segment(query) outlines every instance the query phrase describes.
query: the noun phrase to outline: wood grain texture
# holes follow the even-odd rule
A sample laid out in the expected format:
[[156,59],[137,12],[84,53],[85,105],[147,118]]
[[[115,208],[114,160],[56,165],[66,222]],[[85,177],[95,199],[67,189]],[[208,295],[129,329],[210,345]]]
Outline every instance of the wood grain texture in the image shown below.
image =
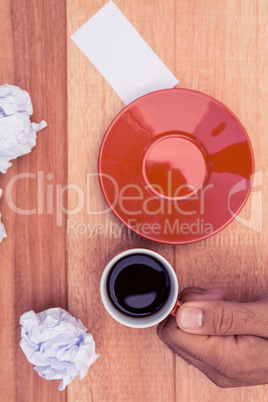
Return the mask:
[[[32,0],[7,0],[0,3],[0,32],[1,36],[0,55],[0,85],[7,83],[17,85],[30,93],[34,110],[32,121],[38,122],[44,118],[48,123],[48,127],[38,134],[37,146],[30,154],[16,160],[5,176],[0,174],[0,186],[4,191],[1,208],[8,236],[0,245],[0,298],[1,312],[0,351],[1,367],[0,398],[2,402],[19,401],[65,401],[67,392],[60,393],[57,389],[58,383],[45,381],[33,370],[33,366],[29,364],[19,346],[20,336],[19,316],[32,309],[37,312],[56,305],[66,308],[66,230],[65,217],[61,227],[56,227],[56,202],[47,198],[47,183],[55,185],[66,185],[66,127],[67,123],[66,94],[66,37],[65,2],[60,0],[56,2],[51,1],[39,2]],[[10,192],[14,204],[21,209],[37,209],[36,213],[26,216],[12,211],[7,196],[7,187],[18,174],[28,175],[29,172],[33,176],[22,178],[15,182]],[[50,216],[47,212],[47,205],[55,210]],[[52,180],[47,180],[47,174],[54,175]],[[44,213],[42,209],[42,198],[44,202]],[[41,180],[42,174],[44,179],[43,186]]]
[[[74,381],[68,388],[68,400],[95,401],[171,401],[175,399],[174,357],[161,343],[155,333],[155,328],[141,330],[131,329],[118,325],[103,309],[99,293],[99,283],[102,271],[113,255],[126,249],[140,246],[158,250],[173,264],[174,260],[174,250],[168,246],[161,246],[143,239],[127,231],[110,212],[92,215],[91,211],[102,211],[107,209],[100,190],[97,177],[89,180],[87,185],[87,175],[97,172],[97,163],[99,148],[106,129],[112,118],[122,109],[123,105],[121,101],[108,84],[70,39],[68,45],[68,139],[69,183],[77,183],[86,195],[88,187],[87,199],[90,203],[90,211],[85,206],[75,214],[69,215],[68,246],[68,304],[70,312],[81,319],[93,334],[97,346],[96,350],[101,356],[89,371],[87,378],[82,381]],[[147,2],[138,8],[136,2],[124,1],[116,3],[133,24],[169,67],[173,69],[174,2],[169,0],[165,3],[161,1]],[[99,9],[104,2],[90,2],[86,1],[69,1],[67,11],[68,37]],[[158,35],[162,36],[162,41],[155,36],[149,22],[153,18],[172,22],[165,25],[165,33],[160,30]],[[69,209],[75,208],[77,197],[74,191],[69,193]],[[170,39],[170,48],[167,48],[163,40],[166,34]],[[94,230],[91,236],[88,230],[82,233],[86,223]],[[122,231],[119,236],[108,229],[112,224],[115,230]],[[108,228],[106,233],[98,234],[97,227]],[[74,164],[75,155],[80,155]]]
[[[200,372],[173,355],[155,334],[155,328],[136,330],[120,326],[104,311],[99,294],[99,283],[103,267],[116,253],[132,247],[150,248],[164,255],[176,269],[181,288],[192,286],[226,289],[228,297],[243,301],[256,300],[268,291],[267,251],[268,219],[266,212],[268,193],[268,138],[266,134],[268,101],[268,49],[268,5],[266,0],[150,0],[143,2],[136,0],[114,0],[117,5],[158,55],[180,80],[179,86],[202,91],[215,97],[227,105],[240,118],[249,134],[254,148],[258,180],[250,198],[241,214],[246,225],[235,221],[216,236],[199,243],[182,246],[161,245],[144,239],[128,231],[107,209],[96,177],[98,152],[105,131],[112,119],[124,105],[108,84],[70,39],[70,35],[105,4],[106,0],[67,0],[67,19],[65,1],[3,0],[0,6],[0,33],[2,38],[0,48],[0,84],[7,82],[20,86],[31,93],[34,110],[33,121],[47,120],[49,127],[38,135],[37,147],[28,155],[15,161],[7,174],[0,176],[0,187],[5,189],[17,173],[39,174],[38,179],[24,178],[14,184],[11,195],[17,207],[28,209],[39,207],[39,213],[27,216],[14,213],[5,194],[0,204],[8,236],[0,246],[0,301],[2,308],[2,325],[0,331],[0,347],[1,371],[0,402],[25,401],[133,402],[138,400],[144,402],[208,402],[212,401],[261,402],[267,400],[268,386],[250,387],[224,390],[215,386]],[[37,375],[19,348],[20,333],[19,316],[30,309],[40,311],[51,306],[61,306],[83,321],[95,338],[97,352],[101,355],[83,380],[76,379],[63,394],[57,390],[58,382],[47,382]],[[69,208],[68,221],[61,211],[61,192]],[[41,210],[41,193],[44,193],[44,214]],[[68,201],[63,186],[68,182]],[[82,192],[84,196],[84,203],[77,202]],[[66,78],[68,78],[68,103],[67,98]],[[68,134],[66,119],[68,114]]]
[[[267,107],[268,80],[265,72],[268,64],[267,33],[268,9],[266,1],[235,1],[191,0],[176,2],[176,59],[175,74],[182,79],[180,86],[202,91],[217,98],[229,107],[241,120],[251,139],[255,155],[255,167],[260,185],[255,186],[241,216],[245,219],[244,223],[253,227],[256,231],[236,221],[218,234],[204,241],[199,243],[176,248],[176,270],[181,287],[194,286],[206,288],[225,289],[229,299],[244,301],[256,300],[268,293],[268,272],[267,231],[268,227],[266,210],[268,198],[267,172],[268,164],[267,152],[268,140],[266,135],[267,117],[265,111]],[[180,401],[244,401],[263,401],[267,399],[268,386],[241,388],[222,390],[215,386],[199,372],[191,367],[187,371],[178,358],[176,364],[176,396],[181,395]],[[259,225],[253,225],[258,221]]]
[[[130,247],[142,246],[155,249],[166,256],[175,266],[182,289],[186,286],[221,287],[227,289],[228,296],[243,300],[256,299],[267,291],[266,252],[264,248],[267,230],[266,216],[262,217],[263,227],[261,233],[255,232],[236,222],[216,236],[203,242],[187,246],[164,246],[144,240],[122,228],[117,220],[110,214],[100,214],[92,215],[83,208],[78,213],[69,217],[68,247],[69,251],[69,309],[80,317],[92,331],[97,343],[97,350],[101,356],[82,383],[74,383],[68,387],[68,400],[114,401],[135,400],[150,401],[211,401],[217,399],[239,401],[264,400],[268,387],[257,387],[228,390],[219,389],[194,368],[176,358],[176,366],[169,351],[155,339],[153,329],[138,331],[125,328],[115,323],[103,310],[98,292],[100,276],[105,265],[115,253]],[[260,126],[261,103],[264,99],[264,90],[260,83],[255,88],[256,82],[263,80],[263,72],[268,59],[265,47],[266,35],[261,31],[264,26],[265,3],[232,1],[224,2],[187,0],[176,2],[150,1],[143,3],[136,1],[116,1],[116,3],[149,44],[181,81],[180,86],[204,91],[226,103],[242,120],[250,135],[257,159],[256,170],[262,170],[262,179],[265,184],[267,160],[262,151],[268,145]],[[86,173],[97,173],[97,156],[102,137],[110,121],[123,106],[117,96],[80,51],[70,42],[68,46],[68,67],[69,123],[68,138],[69,182],[78,183],[84,190],[87,186]],[[105,2],[77,1],[68,1],[68,36],[97,11]],[[88,187],[91,211],[103,211],[105,206],[97,180],[91,179]],[[86,222],[92,230],[106,223],[114,225],[115,234],[90,235],[85,226]],[[252,212],[251,201],[256,215],[261,206],[259,197],[249,201],[241,216],[249,220]],[[75,206],[76,195],[69,193],[69,205]],[[268,189],[263,185],[255,189],[265,195]],[[79,161],[73,164],[76,152],[80,155]]]
[[[267,219],[261,207],[265,207],[267,164],[265,150],[268,146],[263,130],[267,121],[266,116],[260,117],[268,86],[264,74],[267,58],[265,25],[267,17],[265,1],[215,1],[184,0],[175,2],[151,1],[142,3],[137,1],[116,1],[116,3],[149,44],[181,81],[179,86],[199,90],[214,96],[229,106],[243,122],[251,137],[256,157],[256,170],[261,171],[263,186],[256,186],[257,197],[251,197],[240,216],[249,221],[253,217],[263,224],[262,231],[256,232],[236,222],[214,237],[203,242],[186,246],[165,246],[143,240],[123,229],[116,239],[114,235],[90,235],[83,225],[88,222],[91,229],[108,221],[121,228],[119,222],[110,214],[87,215],[85,208],[71,218],[68,237],[69,261],[69,309],[80,316],[92,330],[97,343],[97,351],[102,355],[82,384],[73,383],[68,390],[68,398],[72,400],[113,401],[135,400],[150,401],[195,401],[230,400],[240,402],[255,400],[263,401],[267,392],[267,386],[225,390],[218,389],[204,375],[177,358],[175,363],[169,351],[155,340],[153,329],[136,331],[119,326],[103,311],[98,291],[101,272],[108,260],[117,252],[130,247],[142,246],[155,249],[166,256],[175,265],[181,288],[188,286],[201,286],[211,288],[225,287],[228,297],[243,300],[256,299],[267,292],[267,254],[265,250]],[[117,96],[96,70],[72,43],[68,43],[68,67],[69,123],[68,138],[69,182],[77,182],[85,190],[87,173],[97,172],[97,156],[102,137],[110,121],[123,106]],[[68,36],[97,11],[105,2],[78,1],[68,1]],[[97,181],[91,180],[89,194],[91,208],[95,211],[106,209]],[[76,164],[71,163],[78,148],[80,157]],[[75,205],[75,194],[69,194],[69,205]],[[75,98],[76,108],[69,113]]]

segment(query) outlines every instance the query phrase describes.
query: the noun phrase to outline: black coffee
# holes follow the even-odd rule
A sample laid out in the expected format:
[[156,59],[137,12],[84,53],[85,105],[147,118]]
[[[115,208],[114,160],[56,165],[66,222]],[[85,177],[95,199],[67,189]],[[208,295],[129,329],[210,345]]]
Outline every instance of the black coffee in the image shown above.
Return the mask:
[[165,303],[169,295],[170,289],[170,280],[168,274],[162,264],[153,257],[143,254],[134,254],[129,256],[124,257],[116,263],[110,272],[107,281],[107,291],[110,299],[114,306],[121,312],[132,317],[145,317],[153,314],[160,310]]

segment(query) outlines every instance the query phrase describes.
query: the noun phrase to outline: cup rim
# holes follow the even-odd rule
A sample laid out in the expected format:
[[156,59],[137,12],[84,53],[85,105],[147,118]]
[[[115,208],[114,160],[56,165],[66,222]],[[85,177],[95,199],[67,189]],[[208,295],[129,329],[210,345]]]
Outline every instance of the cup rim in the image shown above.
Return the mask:
[[[132,248],[116,254],[106,265],[102,274],[100,284],[100,293],[102,302],[106,310],[110,315],[113,318],[118,322],[126,326],[133,328],[145,328],[153,326],[165,319],[171,312],[177,300],[179,288],[177,277],[173,268],[169,262],[159,253],[149,249],[143,248]],[[167,271],[169,275],[171,283],[172,284],[169,296],[163,307],[157,312],[151,316],[138,318],[128,316],[118,311],[111,302],[107,294],[106,283],[109,272],[115,263],[122,258],[131,254],[139,254],[137,253],[149,255],[160,261]]]

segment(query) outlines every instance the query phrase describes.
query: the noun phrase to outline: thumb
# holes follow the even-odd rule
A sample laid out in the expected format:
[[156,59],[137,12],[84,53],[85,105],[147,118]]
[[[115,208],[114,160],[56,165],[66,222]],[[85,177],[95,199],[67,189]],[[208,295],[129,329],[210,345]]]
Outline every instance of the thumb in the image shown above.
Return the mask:
[[240,303],[224,301],[194,301],[185,303],[179,308],[176,319],[180,329],[189,333],[207,335],[254,335],[268,338],[268,299],[264,299],[260,301],[251,303]]

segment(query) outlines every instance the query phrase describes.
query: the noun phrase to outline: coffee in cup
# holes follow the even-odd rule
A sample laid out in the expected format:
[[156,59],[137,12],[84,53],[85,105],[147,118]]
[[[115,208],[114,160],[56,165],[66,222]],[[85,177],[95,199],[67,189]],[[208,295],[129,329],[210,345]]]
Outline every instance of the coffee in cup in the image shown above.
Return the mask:
[[115,319],[126,326],[140,328],[152,326],[163,320],[169,314],[173,311],[174,306],[181,303],[177,302],[178,288],[178,283],[176,275],[172,267],[166,259],[156,252],[146,249],[133,249],[122,252],[112,259],[107,265],[104,271],[101,279],[100,290],[102,300],[105,307],[109,314]]

